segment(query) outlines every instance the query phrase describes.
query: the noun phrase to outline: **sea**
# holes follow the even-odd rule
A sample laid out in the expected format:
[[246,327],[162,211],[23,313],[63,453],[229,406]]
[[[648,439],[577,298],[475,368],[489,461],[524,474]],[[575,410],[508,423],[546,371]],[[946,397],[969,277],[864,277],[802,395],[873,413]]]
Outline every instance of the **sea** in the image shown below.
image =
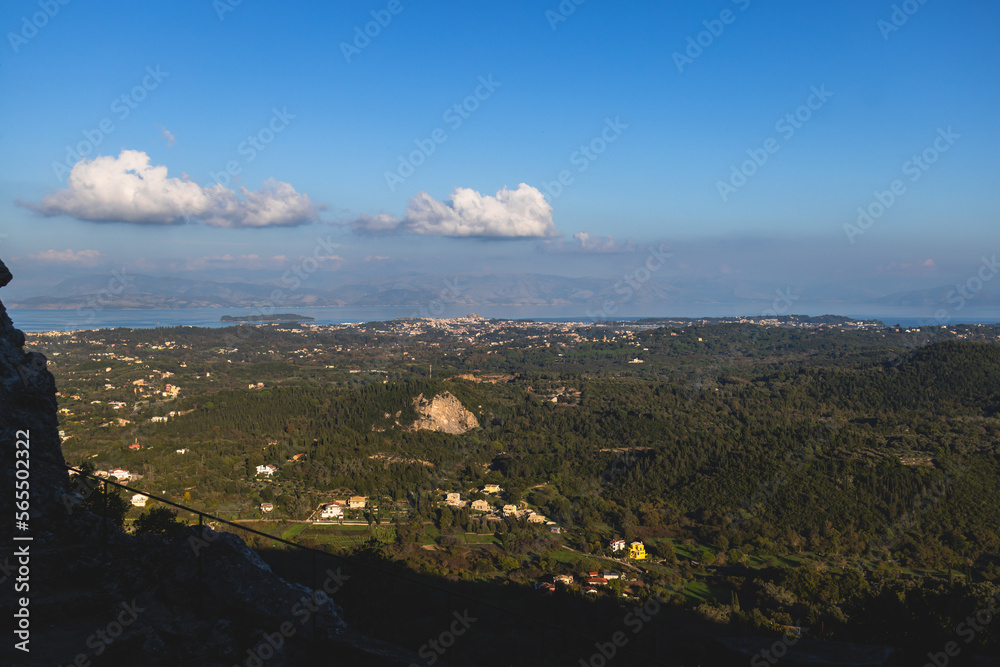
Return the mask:
[[[147,309],[27,309],[9,308],[8,313],[16,327],[26,332],[70,331],[112,328],[148,328],[184,326],[217,328],[235,325],[219,321],[223,315],[238,316],[260,315],[260,310],[247,308]],[[591,323],[609,320],[604,314],[580,309],[579,305],[560,307],[525,306],[521,307],[502,306],[488,307],[448,304],[431,314],[412,307],[334,307],[282,309],[295,314],[315,318],[310,324],[340,324],[385,321],[409,317],[429,317],[452,318],[474,313],[489,318],[558,322],[563,321]],[[867,307],[855,310],[821,309],[795,313],[810,315],[836,314],[856,319],[877,319],[888,325],[900,324],[905,327],[1000,323],[1000,313],[992,309],[943,314],[939,311],[921,313],[908,309],[896,311],[870,311]],[[616,312],[613,319],[727,317],[740,315],[755,316],[753,312],[740,312],[729,308],[709,307],[698,311],[676,312],[657,312],[644,309]]]

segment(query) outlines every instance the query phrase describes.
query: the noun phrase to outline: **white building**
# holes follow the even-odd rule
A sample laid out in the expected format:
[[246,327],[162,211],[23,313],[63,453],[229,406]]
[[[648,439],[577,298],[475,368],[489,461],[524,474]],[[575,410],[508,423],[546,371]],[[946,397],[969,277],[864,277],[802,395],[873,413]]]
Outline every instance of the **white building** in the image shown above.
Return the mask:
[[338,519],[343,517],[343,507],[331,503],[325,506],[322,511],[320,517],[322,519]]
[[148,499],[148,496],[141,494],[134,494],[131,499],[131,504],[136,507],[144,507]]

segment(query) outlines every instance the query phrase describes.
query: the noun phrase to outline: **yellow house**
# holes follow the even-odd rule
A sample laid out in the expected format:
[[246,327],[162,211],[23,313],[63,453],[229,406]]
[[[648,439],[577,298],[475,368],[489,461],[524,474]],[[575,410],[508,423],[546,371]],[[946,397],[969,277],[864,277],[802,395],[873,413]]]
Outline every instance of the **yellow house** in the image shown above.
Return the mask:
[[630,544],[629,555],[629,559],[642,560],[646,559],[646,554],[643,542],[636,541]]

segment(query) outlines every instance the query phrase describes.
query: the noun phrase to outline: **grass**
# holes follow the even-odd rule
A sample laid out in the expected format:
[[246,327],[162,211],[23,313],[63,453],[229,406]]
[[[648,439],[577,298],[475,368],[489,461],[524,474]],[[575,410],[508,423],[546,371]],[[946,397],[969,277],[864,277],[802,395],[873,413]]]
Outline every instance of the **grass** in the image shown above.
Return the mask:
[[434,525],[425,526],[424,532],[420,540],[421,545],[437,544],[442,535],[440,531]]
[[282,539],[291,541],[305,530],[308,526],[308,524],[303,523],[299,523],[293,525],[280,535]]
[[584,557],[576,553],[561,548],[557,548],[549,551],[545,554],[555,561],[563,564],[574,565],[584,558]]
[[708,585],[702,581],[696,580],[686,581],[683,594],[689,602],[698,603],[705,602],[715,598],[716,596]]
[[321,535],[310,537],[318,543],[332,546],[339,549],[350,548],[359,545],[364,541],[364,537],[358,536],[328,535]]
[[351,546],[362,543],[371,535],[376,535],[382,542],[391,542],[395,540],[395,529],[391,526],[349,526],[298,524],[281,535],[286,538],[290,532],[295,531],[293,535],[302,539],[310,539],[322,544],[330,544]]

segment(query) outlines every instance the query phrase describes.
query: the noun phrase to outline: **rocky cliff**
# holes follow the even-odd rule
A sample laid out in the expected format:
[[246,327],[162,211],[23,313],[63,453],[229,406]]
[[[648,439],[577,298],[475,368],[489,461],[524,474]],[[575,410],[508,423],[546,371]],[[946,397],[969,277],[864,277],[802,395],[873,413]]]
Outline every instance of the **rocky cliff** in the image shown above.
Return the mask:
[[[3,524],[13,531],[15,491],[15,456],[22,459],[22,481],[29,486],[28,532],[38,539],[45,539],[67,519],[67,513],[60,502],[67,489],[67,471],[61,467],[63,461],[58,432],[55,381],[46,368],[46,359],[39,353],[26,353],[23,348],[25,341],[23,333],[15,328],[4,306],[0,301],[0,446],[0,464],[2,471],[2,490],[0,494],[0,508]],[[6,286],[13,277],[8,269],[0,260],[0,288]],[[53,462],[45,466],[46,459]]]

